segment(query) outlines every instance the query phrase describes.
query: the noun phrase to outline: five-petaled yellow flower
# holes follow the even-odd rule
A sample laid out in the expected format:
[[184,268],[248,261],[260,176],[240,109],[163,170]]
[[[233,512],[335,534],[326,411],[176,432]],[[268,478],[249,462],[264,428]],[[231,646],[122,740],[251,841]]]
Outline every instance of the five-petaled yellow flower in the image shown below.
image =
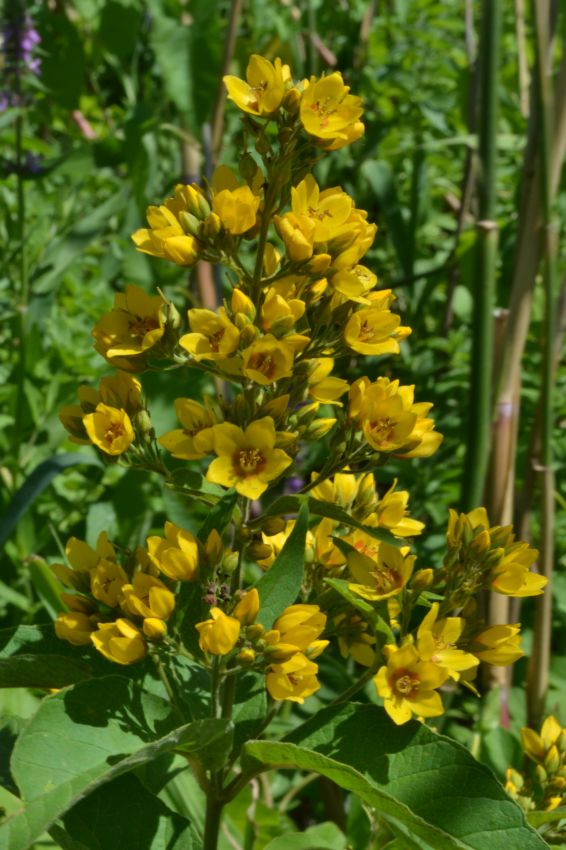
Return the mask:
[[234,353],[238,349],[240,338],[240,332],[227,316],[225,310],[221,306],[217,313],[206,309],[192,309],[188,311],[189,324],[192,332],[181,337],[179,343],[196,361],[207,360],[219,361],[225,359]]
[[227,487],[234,487],[239,494],[251,499],[257,499],[267,489],[269,482],[277,478],[292,463],[292,459],[282,450],[275,448],[276,434],[273,419],[268,416],[250,423],[244,431],[234,424],[226,423],[213,426],[214,450],[218,456],[209,466],[206,477],[211,482]]
[[251,55],[246,71],[246,81],[231,75],[224,76],[223,80],[228,92],[228,97],[242,110],[253,115],[265,117],[270,116],[280,107],[285,91],[286,83],[290,81],[290,74],[289,67],[282,64],[280,59],[276,58],[274,63],[258,54]]
[[363,111],[361,98],[349,94],[350,88],[344,84],[342,76],[338,71],[319,79],[313,78],[303,94],[300,105],[300,118],[307,133],[330,144],[331,150],[354,141],[364,133],[364,126],[359,120]]
[[381,667],[374,679],[378,695],[384,699],[384,708],[396,724],[401,725],[410,720],[413,714],[427,718],[441,715],[444,711],[441,698],[436,689],[442,685],[448,677],[448,670],[429,661],[423,661],[412,644],[407,644],[400,648],[390,644],[384,648],[388,657],[387,665]]
[[83,421],[86,432],[91,442],[105,453],[112,456],[116,456],[125,453],[136,437],[130,418],[126,412],[99,402],[94,412],[85,416]]

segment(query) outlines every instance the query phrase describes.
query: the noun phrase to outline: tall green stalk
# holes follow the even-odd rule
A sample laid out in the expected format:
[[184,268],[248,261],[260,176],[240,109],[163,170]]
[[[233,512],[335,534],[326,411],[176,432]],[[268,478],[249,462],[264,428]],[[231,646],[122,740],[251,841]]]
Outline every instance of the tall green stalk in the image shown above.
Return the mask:
[[[539,569],[551,582],[554,556],[554,477],[552,444],[554,363],[556,267],[557,239],[556,229],[553,219],[552,158],[553,103],[549,64],[551,57],[548,8],[547,4],[533,0],[533,15],[535,32],[536,60],[535,68],[537,92],[540,108],[540,180],[544,230],[544,322],[541,385],[541,442],[539,462],[539,476],[541,495],[541,533]],[[548,671],[550,658],[552,595],[549,588],[546,593],[537,600],[533,646],[529,669],[527,696],[529,721],[531,726],[538,725],[543,715],[548,684]]]
[[469,424],[462,499],[464,509],[471,509],[482,503],[489,455],[492,403],[493,337],[493,311],[495,304],[495,293],[498,235],[496,220],[497,106],[501,20],[501,0],[483,0],[479,52],[480,94],[479,133],[479,218],[477,223],[476,276],[477,283],[474,299]]

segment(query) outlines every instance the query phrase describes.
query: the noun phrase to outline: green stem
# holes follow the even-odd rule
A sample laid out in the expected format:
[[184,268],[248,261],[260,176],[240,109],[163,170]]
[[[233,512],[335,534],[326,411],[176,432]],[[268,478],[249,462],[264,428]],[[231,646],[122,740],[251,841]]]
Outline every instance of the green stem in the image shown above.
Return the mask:
[[337,705],[348,701],[366,685],[375,675],[377,671],[378,665],[374,663],[371,667],[366,670],[349,688],[344,691],[333,700],[329,705]]
[[[26,315],[29,297],[29,292],[25,248],[25,201],[24,182],[22,173],[23,165],[23,119],[19,114],[15,121],[16,149],[17,203],[17,227],[19,250],[19,268],[20,286],[16,308],[18,316],[19,341],[17,375],[17,389],[13,440],[14,448],[14,457],[17,461],[22,440],[25,394],[26,360]],[[19,463],[15,464],[14,482],[19,478]]]
[[480,44],[480,107],[479,152],[480,177],[479,186],[479,219],[477,223],[477,283],[474,300],[468,449],[466,455],[462,500],[464,509],[471,510],[482,503],[489,455],[492,405],[493,343],[493,312],[496,294],[496,275],[498,235],[496,217],[497,105],[501,18],[501,0],[484,0],[483,5]]
[[203,850],[217,850],[218,841],[223,804],[217,797],[214,791],[211,790],[207,796],[203,845]]

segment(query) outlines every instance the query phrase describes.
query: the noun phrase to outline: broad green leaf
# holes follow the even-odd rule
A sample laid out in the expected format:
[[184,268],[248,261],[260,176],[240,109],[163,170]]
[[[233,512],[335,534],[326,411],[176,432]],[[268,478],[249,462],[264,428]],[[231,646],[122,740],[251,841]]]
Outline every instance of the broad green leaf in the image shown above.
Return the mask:
[[259,727],[267,713],[267,697],[265,685],[265,678],[263,674],[249,672],[237,677],[236,693],[233,716],[234,726],[234,740],[235,750],[256,734]]
[[47,829],[76,803],[107,782],[181,746],[195,758],[206,757],[206,752],[228,736],[229,721],[209,719],[175,728],[175,718],[167,701],[147,693],[130,680],[117,675],[80,683],[46,698],[17,741],[12,758],[12,772],[25,805],[24,810],[5,823],[3,850],[26,850]]
[[160,800],[144,787],[137,777],[128,773],[97,789],[85,799],[77,803],[63,818],[64,830],[57,826],[52,828],[51,833],[64,850],[76,850],[83,847],[87,850],[166,850],[196,850],[190,822],[180,815],[172,811]]
[[274,838],[263,850],[344,850],[347,844],[347,839],[341,831],[335,824],[329,822],[310,827],[302,833],[291,833]]
[[37,498],[50,483],[54,476],[70,466],[79,465],[93,465],[101,467],[101,462],[94,456],[77,453],[55,455],[36,467],[13,497],[0,521],[0,547],[2,547],[21,518]]
[[543,850],[545,843],[528,825],[521,810],[506,794],[489,769],[476,761],[466,749],[452,740],[436,734],[416,722],[395,726],[381,707],[351,704],[343,707],[328,707],[290,734],[286,742],[250,742],[244,749],[244,761],[268,766],[291,767],[317,772],[356,794],[365,802],[375,808],[394,835],[413,842],[411,846],[437,850]]
[[235,490],[229,490],[209,512],[198,534],[200,540],[205,543],[211,531],[216,530],[221,535],[230,521],[237,503],[238,495]]
[[97,676],[108,674],[108,665],[94,649],[75,647],[56,637],[52,624],[43,626],[20,626],[14,629],[0,630],[0,688],[15,687],[60,688]]
[[256,586],[260,597],[260,611],[257,619],[265,628],[269,628],[285,608],[295,602],[303,582],[305,545],[308,523],[308,506],[304,503],[300,509],[293,529],[280,552],[265,574],[261,577]]

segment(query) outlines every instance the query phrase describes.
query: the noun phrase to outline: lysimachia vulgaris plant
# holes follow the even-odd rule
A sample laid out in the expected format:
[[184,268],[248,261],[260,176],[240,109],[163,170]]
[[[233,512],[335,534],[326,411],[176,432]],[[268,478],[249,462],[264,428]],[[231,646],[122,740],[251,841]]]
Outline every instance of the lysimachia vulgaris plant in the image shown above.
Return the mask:
[[[344,189],[320,186],[312,170],[319,160],[363,136],[362,105],[337,72],[295,83],[288,65],[253,55],[244,79],[224,77],[229,98],[242,113],[242,150],[237,170],[221,164],[208,182],[175,186],[173,196],[147,209],[147,225],[132,236],[138,251],[188,269],[202,260],[222,267],[225,300],[216,310],[193,306],[186,317],[159,291],[149,294],[128,284],[93,329],[96,349],[116,371],[96,388],[79,386],[77,403],[62,410],[61,419],[75,443],[93,444],[103,461],[149,472],[185,499],[187,519],[196,504],[208,512],[198,533],[172,521],[131,549],[102,532],[94,548],[73,537],[66,544],[66,563],[53,565],[67,610],[56,618],[56,635],[82,652],[92,646],[105,657],[106,673],[148,677],[184,726],[169,748],[185,755],[207,800],[201,846],[216,849],[222,809],[261,771],[275,764],[324,773],[376,806],[376,785],[331,771],[327,764],[349,760],[325,747],[321,730],[356,720],[365,749],[403,749],[395,728],[409,722],[428,746],[435,736],[424,724],[444,713],[443,695],[462,685],[477,694],[479,662],[508,666],[522,656],[519,624],[486,625],[476,600],[483,590],[519,597],[541,594],[546,580],[530,570],[538,552],[515,539],[511,527],[492,527],[484,508],[449,517],[443,566],[417,565],[410,540],[424,532],[424,524],[408,515],[409,494],[391,479],[385,489],[377,487],[391,458],[430,458],[442,443],[428,404],[413,387],[387,375],[347,381],[339,363],[363,365],[365,356],[393,358],[410,332],[395,310],[395,296],[363,262],[377,229]],[[177,429],[156,435],[141,382],[146,371],[166,371],[178,382]],[[296,490],[306,446],[322,441],[324,463]],[[426,847],[471,846],[433,843],[442,816],[416,812],[411,829],[431,830]],[[340,669],[349,684],[328,708],[324,671]],[[519,824],[514,848],[539,846],[527,826]],[[283,705],[287,728],[295,727],[287,744],[273,740]],[[208,376],[210,393],[193,399],[195,370]],[[404,834],[399,811],[390,809],[387,823],[394,836]],[[313,721],[304,721],[311,696],[320,712]],[[350,701],[366,688],[363,705]],[[458,758],[473,759],[460,747]]]

